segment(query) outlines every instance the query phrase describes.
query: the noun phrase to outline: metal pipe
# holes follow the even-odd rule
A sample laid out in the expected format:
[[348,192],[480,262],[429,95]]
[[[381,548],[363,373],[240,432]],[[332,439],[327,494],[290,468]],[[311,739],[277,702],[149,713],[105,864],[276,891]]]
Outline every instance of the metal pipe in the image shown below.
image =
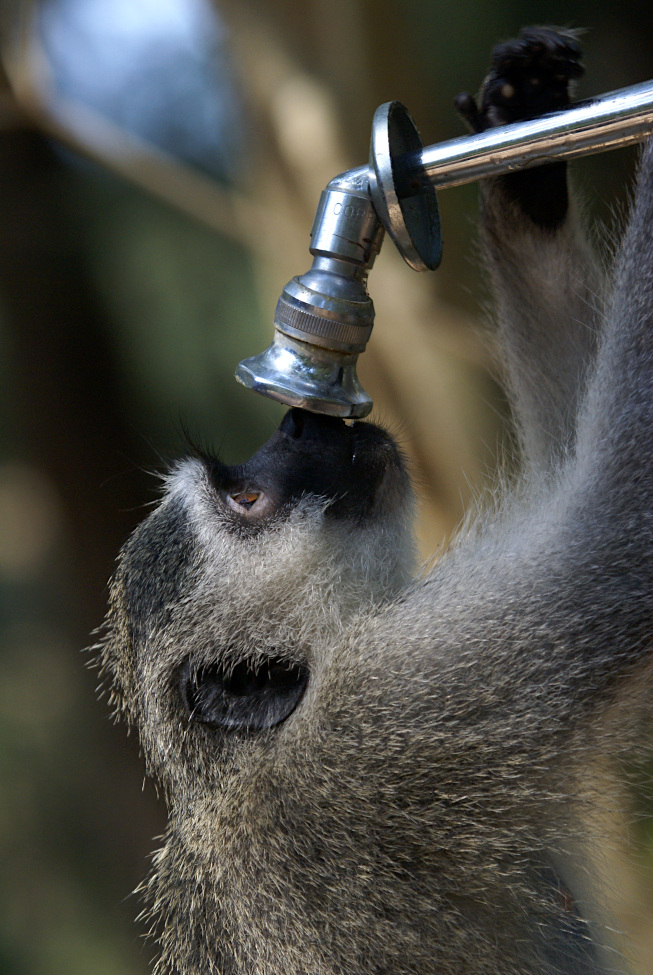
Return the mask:
[[[425,147],[418,153],[410,153],[395,162],[395,166],[403,171],[404,179],[428,184],[436,188],[445,188],[542,164],[608,150],[642,141],[653,130],[653,81],[649,81],[608,93],[559,112],[487,130],[481,133],[460,137]],[[363,178],[369,174],[368,165],[349,170],[344,176],[352,180]]]
[[562,112],[509,125],[425,148],[418,164],[433,187],[451,186],[552,161],[566,159],[615,148],[640,141],[650,132],[653,125],[653,82],[647,82],[610,93]]

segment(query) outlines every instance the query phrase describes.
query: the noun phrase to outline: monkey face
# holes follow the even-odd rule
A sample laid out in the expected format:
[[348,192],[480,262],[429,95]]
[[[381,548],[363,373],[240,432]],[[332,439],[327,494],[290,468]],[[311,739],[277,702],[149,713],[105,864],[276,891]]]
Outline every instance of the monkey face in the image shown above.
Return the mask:
[[230,467],[205,454],[179,464],[168,478],[165,500],[125,545],[113,587],[111,618],[112,636],[104,650],[104,662],[116,686],[115,695],[120,707],[138,723],[153,770],[168,785],[181,768],[170,761],[169,746],[159,720],[164,713],[176,731],[184,722],[214,732],[249,735],[284,722],[303,697],[315,659],[354,616],[396,594],[412,576],[413,550],[411,531],[412,495],[402,456],[389,435],[369,423],[346,424],[336,419],[292,408],[268,442],[245,464]]
[[391,517],[397,504],[402,507],[409,490],[403,459],[396,445],[386,433],[372,424],[357,422],[348,427],[342,420],[292,408],[285,416],[278,430],[264,446],[245,464],[230,468],[214,458],[203,456],[208,476],[218,499],[224,507],[226,529],[241,535],[252,535],[269,528],[272,523],[283,521],[295,507],[307,498],[320,498],[323,502],[326,519],[346,521],[364,528],[367,521]]

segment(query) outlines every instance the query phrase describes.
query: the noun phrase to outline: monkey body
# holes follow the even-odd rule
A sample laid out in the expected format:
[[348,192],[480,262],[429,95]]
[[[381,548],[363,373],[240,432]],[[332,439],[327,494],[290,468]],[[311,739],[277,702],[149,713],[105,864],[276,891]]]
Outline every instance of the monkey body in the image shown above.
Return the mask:
[[[158,973],[262,975],[582,973],[624,970],[611,937],[593,846],[607,821],[626,807],[622,768],[634,759],[650,712],[653,602],[653,472],[648,461],[653,436],[653,150],[643,156],[636,197],[609,294],[567,194],[565,168],[545,173],[545,201],[537,198],[538,177],[488,181],[483,198],[483,233],[499,311],[498,339],[524,459],[523,481],[477,523],[469,523],[427,576],[414,578],[410,530],[411,496],[400,454],[382,430],[291,411],[271,441],[243,467],[226,468],[210,456],[182,462],[170,477],[164,502],[126,544],[115,579],[102,660],[118,709],[137,725],[150,771],[163,785],[171,816],[164,844],[156,856],[148,896],[161,948]],[[532,30],[496,57],[480,110],[463,103],[474,126],[501,123],[502,98],[537,70],[576,77],[578,54],[570,34]]]

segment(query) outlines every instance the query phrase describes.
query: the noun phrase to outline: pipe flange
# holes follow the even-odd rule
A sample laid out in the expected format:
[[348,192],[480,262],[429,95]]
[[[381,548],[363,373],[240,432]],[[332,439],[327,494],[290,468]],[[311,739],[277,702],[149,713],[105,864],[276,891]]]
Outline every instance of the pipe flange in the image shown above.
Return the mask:
[[397,101],[383,103],[376,111],[373,120],[370,154],[370,190],[377,215],[393,239],[404,260],[415,270],[433,270],[440,265],[442,246],[439,212],[435,191],[426,179],[420,179],[414,168],[408,173],[407,160],[411,161],[413,167],[422,149],[422,142],[413,119],[403,104]]

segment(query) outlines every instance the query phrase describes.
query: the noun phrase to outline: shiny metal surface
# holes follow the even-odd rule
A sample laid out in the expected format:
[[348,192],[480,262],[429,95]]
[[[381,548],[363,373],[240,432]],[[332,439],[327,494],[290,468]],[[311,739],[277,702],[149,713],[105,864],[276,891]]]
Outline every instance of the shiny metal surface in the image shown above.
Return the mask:
[[312,268],[302,276],[293,278],[286,286],[278,302],[273,325],[277,330],[305,342],[310,342],[321,347],[348,353],[357,353],[363,351],[371,333],[374,319],[373,303],[366,290],[366,278],[356,266],[325,258],[316,258]]
[[653,82],[650,81],[604,95],[587,103],[550,115],[427,147],[410,167],[422,170],[430,185],[437,187],[446,187],[544,163],[604,151],[643,140],[653,128]]
[[371,267],[380,248],[383,230],[371,199],[367,184],[362,190],[342,187],[333,182],[322,192],[311,232],[310,252],[316,256],[329,256],[336,255],[340,258]]
[[410,266],[419,271],[437,268],[441,259],[441,241],[439,211],[435,192],[428,182],[422,182],[418,193],[412,192],[412,187],[403,185],[401,162],[407,155],[411,158],[418,157],[423,147],[416,125],[405,107],[398,101],[384,103],[376,110],[373,121],[369,171],[370,192],[377,213],[384,227],[388,230],[401,254]]
[[[617,148],[642,141],[653,131],[653,80],[599,96],[590,101],[560,112],[427,146],[418,153],[409,154],[400,162],[407,181],[425,181],[437,188],[459,185],[489,176],[501,175],[514,170]],[[353,180],[364,179],[368,166],[360,166],[344,174]]]
[[288,405],[343,418],[362,418],[372,410],[372,400],[360,385],[356,373],[357,354],[347,354],[318,348],[303,342],[296,341],[275,331],[273,343],[261,355],[243,360],[236,369],[235,378],[246,387]]
[[368,415],[373,403],[360,384],[356,372],[357,355],[363,351],[371,333],[374,320],[374,306],[367,292],[367,275],[380,249],[384,231],[370,197],[367,174],[362,180],[335,177],[322,193],[311,232],[310,252],[314,259],[308,271],[287,283],[279,299],[274,320],[274,342],[263,354],[241,362],[236,371],[238,381],[262,394],[290,405],[345,418],[357,418]]

